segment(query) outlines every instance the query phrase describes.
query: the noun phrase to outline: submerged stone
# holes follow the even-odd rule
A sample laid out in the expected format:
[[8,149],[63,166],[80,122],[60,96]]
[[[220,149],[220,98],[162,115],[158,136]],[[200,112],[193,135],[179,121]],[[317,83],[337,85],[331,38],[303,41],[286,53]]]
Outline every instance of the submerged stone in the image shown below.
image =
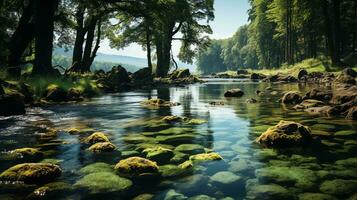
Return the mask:
[[33,192],[33,195],[37,196],[37,198],[55,198],[65,194],[67,195],[73,191],[72,187],[70,184],[63,182],[56,182],[52,183],[49,183],[37,189]]
[[85,141],[87,143],[92,145],[93,144],[100,142],[109,142],[109,140],[105,134],[101,132],[96,132],[86,138]]
[[207,121],[202,119],[192,119],[188,120],[187,124],[192,125],[199,125],[207,123]]
[[334,180],[328,180],[322,183],[320,187],[320,191],[327,194],[339,196],[349,195],[352,194],[356,191],[357,191],[357,180],[350,180],[336,179]]
[[241,97],[245,94],[244,93],[241,89],[237,88],[236,89],[232,89],[227,91],[228,92],[225,92],[224,96],[227,97]]
[[132,200],[150,200],[154,199],[154,195],[153,194],[145,193],[146,194],[141,194],[133,198]]
[[264,182],[281,184],[294,186],[300,188],[304,190],[311,190],[318,186],[316,185],[317,181],[317,175],[312,170],[295,167],[276,167],[270,166],[272,167],[268,167],[256,170],[255,174],[259,181]]
[[227,171],[222,171],[213,175],[210,179],[211,183],[216,185],[219,187],[225,186],[233,184],[233,185],[237,186],[237,184],[241,184],[243,181],[242,177],[238,176],[231,172]]
[[270,128],[255,140],[259,143],[269,147],[287,147],[306,144],[307,143],[312,140],[311,134],[311,130],[307,127],[295,122],[289,121],[285,121],[281,120],[276,126]]
[[85,166],[86,167],[81,168],[79,172],[82,174],[88,174],[102,172],[113,172],[113,166],[110,165],[106,163],[101,162],[97,162],[97,163],[90,164]]
[[355,130],[341,130],[343,131],[338,131],[334,133],[334,136],[345,137],[357,136],[357,131]]
[[169,162],[172,157],[173,159],[174,155],[174,154],[172,150],[160,147],[155,147],[157,148],[149,148],[144,150],[143,153],[145,153],[147,158],[150,160],[157,162],[159,164],[164,164]]
[[157,136],[156,138],[160,143],[167,144],[175,144],[190,143],[198,138],[199,137],[193,134],[181,134],[179,135],[161,136]]
[[347,158],[349,159],[340,160],[336,161],[335,164],[344,166],[349,167],[353,167],[357,168],[357,158]]
[[294,199],[294,196],[288,190],[283,187],[279,185],[273,184],[269,184],[267,185],[256,185],[252,186],[247,189],[246,199],[251,200],[272,200],[270,199],[289,200]]
[[116,149],[115,145],[109,142],[99,142],[97,143],[96,143],[89,147],[89,150],[96,153],[105,152],[111,152],[115,150]]
[[186,200],[187,198],[187,197],[180,193],[179,193],[172,189],[170,189],[166,194],[164,198],[164,200]]
[[124,158],[133,157],[138,156],[141,154],[137,151],[133,150],[134,151],[122,151],[121,153],[121,157]]
[[174,151],[174,155],[175,154],[173,158],[169,161],[171,162],[169,163],[178,164],[185,162],[189,157],[189,155],[187,154],[176,151]]
[[188,200],[216,200],[216,198],[208,196],[209,195],[199,195],[195,196],[188,198]]
[[162,177],[167,178],[179,177],[184,176],[190,173],[191,171],[191,170],[179,167],[180,166],[172,165],[162,165],[164,166],[160,166],[159,171]]
[[178,146],[175,149],[175,151],[177,151],[188,154],[197,154],[204,153],[205,151],[204,147],[202,145],[196,144],[182,144]]
[[128,190],[132,185],[132,181],[129,180],[125,178],[123,178],[113,173],[107,172],[98,172],[96,173],[92,173],[85,176],[79,180],[74,184],[74,187],[87,190],[92,194],[96,194],[112,192],[122,192]]
[[319,193],[304,193],[300,195],[299,196],[299,200],[336,200],[338,199],[330,195]]
[[22,163],[24,164],[19,164],[12,167],[8,169],[1,174],[0,175],[0,180],[7,181],[22,181],[26,183],[40,183],[49,182],[60,176],[61,176],[62,171],[59,166],[51,164],[45,163]]
[[159,174],[159,168],[156,163],[150,160],[144,158],[138,157],[132,157],[122,160],[121,159],[117,165],[116,163],[115,170],[121,175],[133,178],[141,178],[158,176]]

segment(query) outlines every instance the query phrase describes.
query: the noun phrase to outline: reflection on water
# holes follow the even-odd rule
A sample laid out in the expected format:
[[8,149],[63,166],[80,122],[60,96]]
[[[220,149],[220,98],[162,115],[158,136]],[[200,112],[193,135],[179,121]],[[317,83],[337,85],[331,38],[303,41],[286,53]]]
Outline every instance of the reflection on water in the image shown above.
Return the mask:
[[[284,91],[291,90],[307,91],[311,86],[293,84],[281,85],[270,85],[263,83],[239,82],[228,82],[218,81],[205,84],[182,87],[162,88],[150,91],[139,91],[103,96],[81,104],[51,106],[43,109],[35,108],[29,109],[27,116],[0,118],[0,149],[2,153],[0,164],[0,172],[16,164],[28,161],[23,159],[5,159],[8,150],[25,147],[35,147],[44,152],[44,158],[29,160],[36,163],[44,159],[55,161],[62,167],[63,173],[59,180],[73,185],[84,175],[78,172],[84,167],[94,163],[103,162],[113,166],[121,159],[121,155],[117,153],[94,154],[88,151],[81,141],[87,135],[71,135],[62,130],[56,137],[46,137],[46,132],[53,129],[64,130],[74,128],[105,132],[121,152],[132,152],[144,143],[158,143],[154,140],[138,141],[136,137],[149,130],[142,126],[128,126],[128,124],[151,120],[161,116],[174,115],[207,120],[204,125],[188,125],[180,126],[185,133],[179,134],[195,134],[195,139],[188,142],[198,144],[220,154],[225,160],[203,164],[188,175],[159,180],[156,184],[143,182],[134,183],[134,187],[128,191],[119,193],[107,192],[97,195],[92,195],[88,191],[76,190],[62,193],[61,198],[58,194],[55,198],[74,199],[93,197],[95,199],[122,198],[127,199],[146,193],[157,199],[183,199],[192,197],[208,199],[207,195],[213,199],[262,199],[266,198],[281,199],[334,199],[345,199],[353,195],[357,190],[357,160],[356,123],[339,119],[316,118],[305,113],[288,110],[280,105],[278,101]],[[255,143],[254,139],[267,129],[284,119],[308,124],[312,131],[327,136],[319,138],[317,142],[303,149],[276,150],[264,149]],[[22,199],[29,196],[38,186],[13,185],[0,184],[0,199],[7,198]],[[180,106],[168,108],[150,109],[143,107],[139,102],[155,97],[174,102],[181,102]],[[241,88],[245,93],[242,99],[223,99],[224,92],[235,87]],[[338,131],[350,131],[345,137],[330,137]],[[210,106],[211,101],[224,101],[225,105],[219,106]],[[255,98],[260,103],[252,104],[245,103],[248,98]],[[255,90],[262,90],[265,94],[257,96]],[[273,89],[270,92],[264,89],[269,86]],[[275,90],[278,95],[269,94]]]

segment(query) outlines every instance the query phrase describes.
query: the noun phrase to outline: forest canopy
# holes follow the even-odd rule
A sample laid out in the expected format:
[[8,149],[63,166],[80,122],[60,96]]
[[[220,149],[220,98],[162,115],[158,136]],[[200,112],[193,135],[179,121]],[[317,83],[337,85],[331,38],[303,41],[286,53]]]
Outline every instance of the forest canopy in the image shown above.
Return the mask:
[[348,0],[344,1],[338,0],[250,0],[251,8],[249,11],[249,24],[241,27],[238,30],[231,38],[220,40],[214,40],[208,48],[202,47],[197,57],[197,66],[200,71],[205,74],[229,70],[244,69],[248,68],[255,69],[267,69],[278,68],[283,64],[288,64],[290,65],[308,58],[326,57],[330,58],[334,66],[346,66],[343,62],[343,58],[356,51],[357,37],[357,2],[354,0]]

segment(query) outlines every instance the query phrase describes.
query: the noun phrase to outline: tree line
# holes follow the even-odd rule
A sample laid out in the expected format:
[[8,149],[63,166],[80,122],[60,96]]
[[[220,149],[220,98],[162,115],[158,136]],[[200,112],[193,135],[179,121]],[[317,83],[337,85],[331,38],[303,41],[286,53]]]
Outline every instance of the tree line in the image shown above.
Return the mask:
[[[61,47],[73,48],[72,63],[65,71],[80,73],[89,72],[100,45],[104,39],[108,39],[112,48],[122,48],[134,42],[140,44],[147,52],[148,66],[156,76],[161,77],[166,76],[175,60],[172,54],[172,41],[177,40],[181,41],[181,49],[178,57],[182,62],[192,63],[195,55],[198,51],[197,47],[202,46],[209,41],[206,35],[212,32],[209,23],[214,17],[213,8],[214,0],[9,0],[0,2],[0,46],[2,50],[0,54],[0,66],[6,66],[8,74],[15,77],[20,77],[22,67],[29,64],[33,64],[32,75],[50,75],[57,72],[52,65],[52,53],[54,45]],[[151,62],[156,58],[156,66]]]
[[333,66],[346,66],[343,62],[342,58],[357,50],[357,0],[351,0],[250,0],[251,8],[248,12],[249,16],[249,24],[239,28],[237,32],[230,38],[222,40],[213,40],[210,46],[200,48],[197,58],[197,65],[199,70],[204,73],[209,73],[230,70],[235,70],[239,68],[266,69],[276,68],[284,64],[290,65],[308,58],[316,58],[320,56],[325,56],[330,58]]

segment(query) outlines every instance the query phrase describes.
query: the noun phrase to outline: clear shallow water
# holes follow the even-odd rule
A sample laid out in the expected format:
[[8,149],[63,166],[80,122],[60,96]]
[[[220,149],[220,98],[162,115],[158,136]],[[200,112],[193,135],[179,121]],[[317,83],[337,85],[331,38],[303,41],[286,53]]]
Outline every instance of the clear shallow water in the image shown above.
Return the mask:
[[[196,143],[221,154],[224,160],[202,164],[190,174],[181,177],[161,179],[154,183],[134,183],[134,187],[127,192],[117,193],[110,192],[93,195],[79,189],[54,197],[60,199],[82,199],[86,198],[101,199],[130,199],[140,194],[149,193],[157,199],[165,199],[172,190],[188,198],[203,194],[218,199],[229,197],[235,199],[255,198],[260,199],[254,186],[275,184],[285,187],[295,200],[307,193],[327,193],[339,199],[345,199],[357,193],[357,187],[350,188],[345,191],[331,191],[327,186],[332,184],[332,188],[339,186],[346,188],[340,184],[332,183],[326,181],[342,180],[357,181],[357,145],[356,139],[357,123],[336,118],[331,119],[313,116],[303,112],[296,112],[282,106],[277,102],[285,90],[298,90],[305,92],[315,86],[311,85],[254,83],[246,81],[209,81],[205,84],[180,87],[163,88],[149,91],[144,90],[103,96],[84,103],[71,105],[60,105],[29,109],[27,115],[0,119],[0,149],[3,158],[9,150],[25,147],[39,147],[45,154],[45,158],[58,159],[64,174],[57,180],[74,185],[83,175],[79,171],[83,167],[100,161],[114,166],[121,158],[117,153],[94,154],[86,150],[87,146],[82,143],[84,136],[71,135],[63,131],[50,140],[43,136],[47,129],[64,130],[71,127],[88,128],[107,133],[112,143],[116,145],[121,152],[135,149],[139,145],[122,139],[146,131],[140,126],[127,128],[127,125],[138,120],[147,120],[161,116],[174,115],[208,120],[206,124],[185,127],[192,129],[198,138],[190,142]],[[313,132],[325,135],[347,130],[353,133],[346,137],[322,137],[308,147],[285,150],[264,149],[253,141],[269,127],[277,124],[281,120],[291,120],[308,124]],[[10,185],[0,184],[0,198],[21,199],[28,197],[38,186]],[[154,97],[181,103],[181,106],[168,108],[150,109],[143,107],[139,102]],[[246,94],[240,99],[225,99],[223,95],[225,90],[240,87]],[[212,176],[221,171],[228,171],[239,177],[239,180],[212,181]],[[25,160],[9,160],[1,159],[0,164],[0,172]],[[269,86],[279,94],[275,96],[268,93],[258,97],[254,92],[258,89],[262,91]],[[222,106],[210,106],[211,101],[222,101],[226,104]],[[256,98],[260,103],[252,104],[245,103],[248,98]],[[346,182],[347,185],[356,185],[356,182]],[[342,161],[353,157],[355,160]],[[43,159],[31,160],[37,162]]]

